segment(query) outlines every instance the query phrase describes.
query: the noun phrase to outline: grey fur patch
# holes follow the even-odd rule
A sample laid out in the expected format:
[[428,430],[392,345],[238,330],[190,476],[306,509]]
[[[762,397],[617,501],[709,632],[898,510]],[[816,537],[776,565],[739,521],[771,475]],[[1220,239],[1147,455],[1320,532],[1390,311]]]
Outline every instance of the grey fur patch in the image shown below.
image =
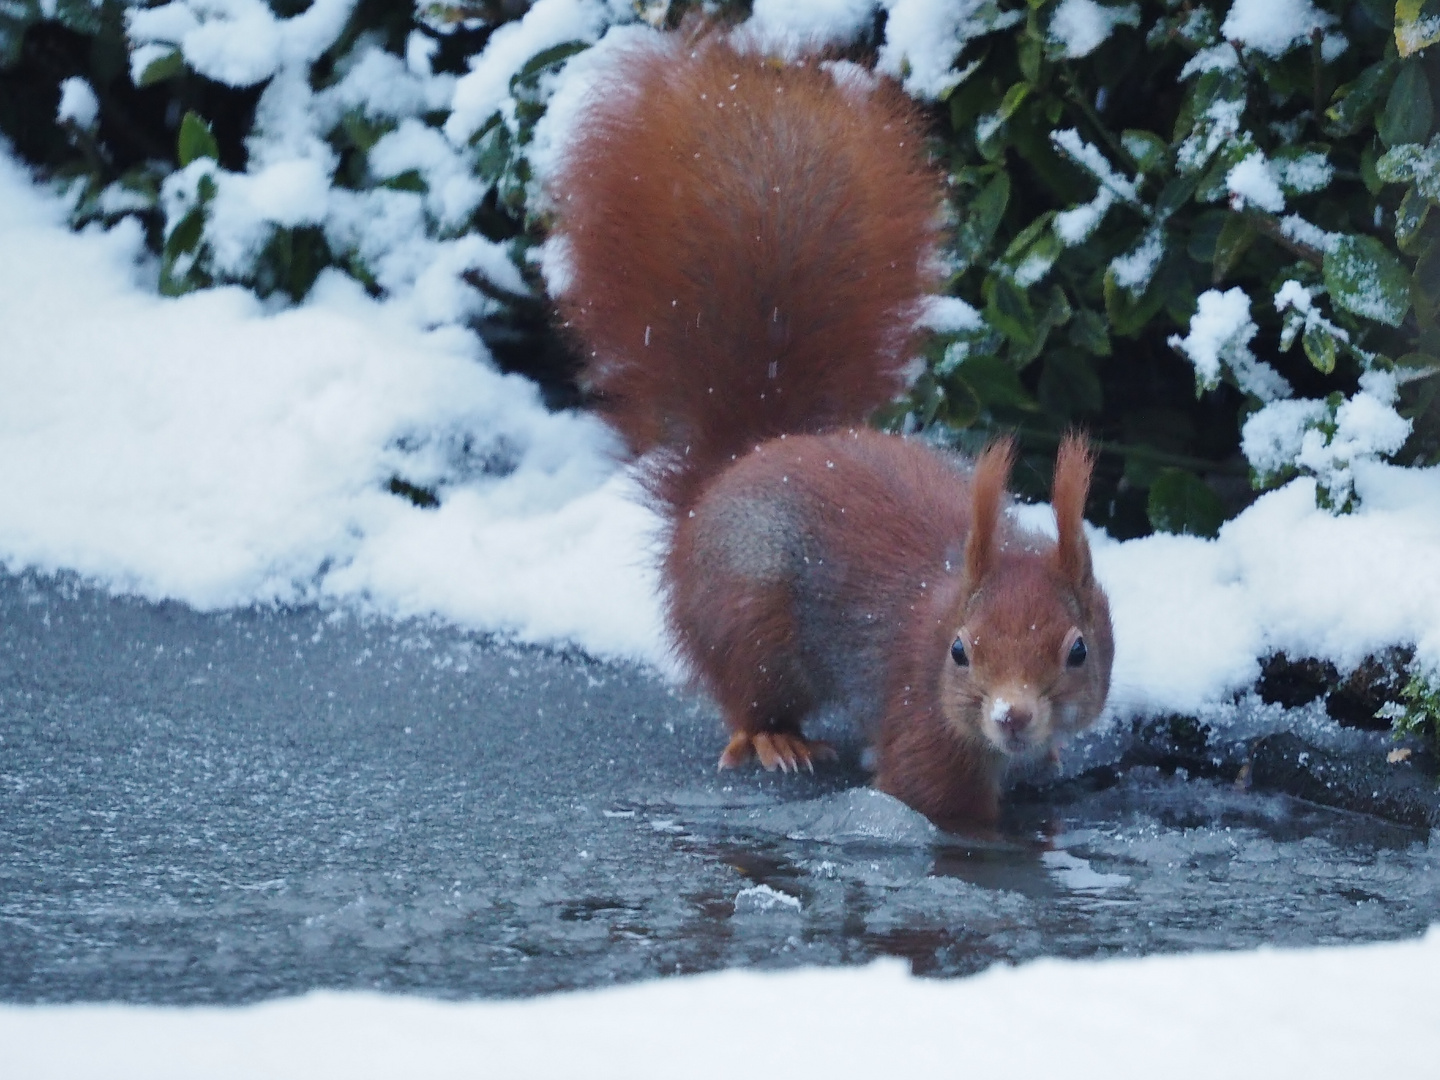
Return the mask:
[[696,511],[696,555],[702,560],[713,560],[720,569],[757,583],[769,584],[793,580],[796,566],[804,557],[803,531],[791,506],[785,500],[763,496],[722,494],[704,502]]

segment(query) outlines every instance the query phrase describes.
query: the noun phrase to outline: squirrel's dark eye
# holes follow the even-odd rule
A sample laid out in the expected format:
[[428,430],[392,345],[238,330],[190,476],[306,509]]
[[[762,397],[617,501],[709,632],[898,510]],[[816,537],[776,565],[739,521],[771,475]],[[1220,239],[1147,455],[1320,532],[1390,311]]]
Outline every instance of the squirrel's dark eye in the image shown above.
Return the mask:
[[1082,638],[1077,638],[1070,649],[1067,658],[1067,666],[1072,668],[1077,667],[1083,664],[1087,656],[1087,648]]
[[969,665],[969,659],[962,640],[958,637],[951,646],[951,657],[958,666],[965,667]]

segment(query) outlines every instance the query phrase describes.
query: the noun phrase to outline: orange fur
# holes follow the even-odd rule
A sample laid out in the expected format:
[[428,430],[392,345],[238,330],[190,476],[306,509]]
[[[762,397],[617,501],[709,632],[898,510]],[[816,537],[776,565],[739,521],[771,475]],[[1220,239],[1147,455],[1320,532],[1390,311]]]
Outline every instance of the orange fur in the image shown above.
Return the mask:
[[999,440],[972,463],[919,442],[864,430],[863,419],[900,389],[925,294],[937,287],[939,182],[925,160],[914,108],[892,84],[838,76],[815,59],[789,66],[740,51],[721,33],[669,36],[633,48],[616,62],[553,183],[558,236],[569,249],[571,283],[557,306],[586,357],[585,375],[608,418],[634,454],[669,527],[663,574],[668,619],[681,657],[719,704],[732,731],[722,767],[757,755],[767,768],[808,768],[829,749],[804,738],[803,723],[823,709],[848,712],[876,747],[877,785],[939,821],[993,821],[1004,767],[1014,757],[1042,753],[1094,720],[1105,700],[1113,651],[1105,596],[1094,581],[1081,520],[1093,461],[1081,440],[1067,438],[1057,459],[1054,490],[1059,542],[1018,532],[1005,511],[1014,443]]

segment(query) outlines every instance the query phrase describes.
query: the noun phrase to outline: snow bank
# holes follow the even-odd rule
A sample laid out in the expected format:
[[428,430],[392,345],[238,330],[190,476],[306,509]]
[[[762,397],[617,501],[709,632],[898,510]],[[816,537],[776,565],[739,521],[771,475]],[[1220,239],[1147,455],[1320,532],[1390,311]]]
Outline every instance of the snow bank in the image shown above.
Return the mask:
[[[255,602],[321,600],[402,616],[432,616],[537,642],[574,642],[597,654],[666,664],[652,560],[655,519],[636,505],[633,484],[612,464],[610,437],[592,417],[545,413],[528,382],[495,374],[472,336],[457,329],[424,332],[412,305],[375,303],[340,276],[324,278],[304,306],[272,312],[240,289],[219,289],[167,300],[154,295],[134,229],[71,234],[57,200],[39,193],[7,157],[0,171],[0,315],[7,333],[0,359],[0,467],[0,560],[11,569],[72,570],[114,589],[211,608]],[[1114,709],[1118,714],[1198,710],[1254,683],[1260,658],[1272,650],[1331,659],[1343,668],[1390,644],[1416,644],[1421,661],[1440,667],[1440,575],[1421,571],[1440,564],[1440,473],[1347,459],[1362,510],[1337,518],[1315,508],[1314,480],[1299,480],[1260,499],[1212,541],[1166,535],[1119,543],[1095,536],[1097,570],[1110,593],[1117,633]],[[1197,359],[1243,349],[1250,321],[1244,305],[1193,325],[1187,342]],[[423,510],[385,490],[393,477],[437,492],[440,506]],[[972,316],[957,308],[935,313],[941,323]]]
[[[1164,1076],[1179,1079],[1244,1074],[1326,1078],[1429,1075],[1440,1052],[1434,1004],[1440,994],[1440,929],[1419,941],[1335,949],[1165,956],[1096,962],[1046,960],[947,982],[911,978],[897,960],[862,968],[769,974],[735,971],[522,1001],[449,1003],[365,994],[320,993],[243,1008],[152,1008],[116,1005],[0,1007],[0,1036],[12,1074],[34,1080],[245,1078],[473,1077],[720,1078],[765,1073],[797,1077],[1020,1076],[1062,1075],[1073,1080]],[[756,1018],[782,1018],[783,1037]]]
[[[378,305],[340,275],[324,277],[304,306],[269,313],[248,291],[226,287],[168,300],[157,296],[143,264],[139,231],[128,223],[108,233],[69,234],[58,202],[37,192],[8,156],[0,159],[0,315],[6,330],[0,359],[0,481],[0,560],[11,569],[71,570],[125,592],[178,599],[202,609],[259,602],[337,599],[393,615],[436,615],[538,641],[572,640],[604,656],[661,656],[653,581],[645,555],[652,523],[610,461],[609,435],[591,417],[546,413],[528,381],[495,373],[473,336],[456,328],[426,332],[398,305]],[[426,511],[386,490],[392,478],[439,491],[441,507]]]

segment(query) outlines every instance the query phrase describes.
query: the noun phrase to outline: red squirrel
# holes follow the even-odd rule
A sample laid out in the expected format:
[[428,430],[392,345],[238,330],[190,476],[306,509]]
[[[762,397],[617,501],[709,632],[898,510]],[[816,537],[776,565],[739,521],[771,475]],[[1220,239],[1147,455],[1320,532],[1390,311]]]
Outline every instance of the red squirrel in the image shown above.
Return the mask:
[[625,51],[602,80],[550,184],[559,238],[569,279],[556,304],[565,329],[584,351],[583,379],[632,455],[667,528],[662,581],[668,621],[681,660],[719,704],[732,734],[719,765],[733,768],[755,755],[767,769],[796,770],[834,752],[801,731],[806,718],[837,709],[857,722],[875,749],[876,785],[938,822],[992,823],[999,813],[1000,781],[1010,758],[1040,755],[1096,719],[1107,696],[1113,649],[1107,600],[1093,573],[1082,518],[1093,462],[1084,442],[1071,436],[1060,447],[1052,485],[1059,540],[1024,533],[1005,513],[1013,443],[999,440],[972,462],[918,440],[866,430],[865,417],[903,391],[922,312],[940,278],[941,182],[926,158],[921,120],[903,91],[849,63],[775,61],[713,30],[661,36]]

